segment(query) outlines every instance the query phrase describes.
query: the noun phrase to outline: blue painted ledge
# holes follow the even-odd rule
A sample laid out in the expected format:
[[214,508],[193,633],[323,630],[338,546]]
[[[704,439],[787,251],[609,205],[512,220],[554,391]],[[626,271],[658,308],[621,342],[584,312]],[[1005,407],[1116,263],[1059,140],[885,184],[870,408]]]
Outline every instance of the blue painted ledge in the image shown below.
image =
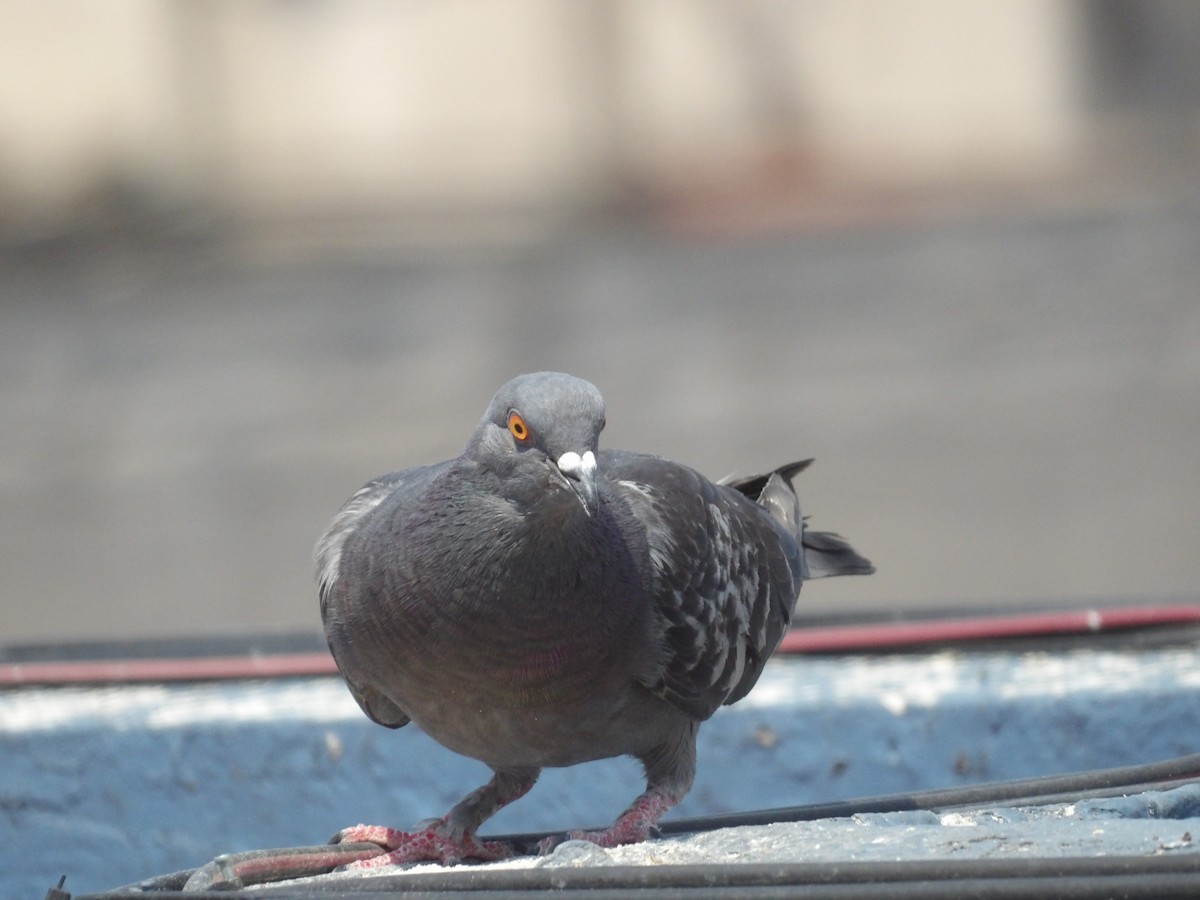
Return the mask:
[[[320,843],[341,826],[363,821],[402,827],[439,814],[488,777],[484,766],[446,752],[412,727],[394,732],[369,723],[336,678],[196,684],[14,689],[0,693],[0,869],[7,896],[40,896],[64,873],[74,894],[108,889],[160,873],[199,865],[225,851]],[[1142,763],[1200,751],[1200,659],[1191,647],[1152,650],[961,653],[774,659],[750,697],[718,713],[701,731],[699,775],[693,792],[673,815],[683,816],[801,804]],[[637,762],[612,760],[545,773],[535,790],[491,821],[492,834],[604,824],[642,789]],[[827,853],[869,859],[874,838],[862,834],[874,820],[857,818],[819,826],[859,836],[825,843]],[[1082,855],[1118,851],[1117,831],[1092,824],[1061,845]],[[680,858],[719,859],[710,835]],[[1108,818],[1137,819],[1137,813],[1109,804]],[[1196,799],[1173,794],[1173,809],[1193,810]],[[1159,843],[1183,840],[1164,831]]]

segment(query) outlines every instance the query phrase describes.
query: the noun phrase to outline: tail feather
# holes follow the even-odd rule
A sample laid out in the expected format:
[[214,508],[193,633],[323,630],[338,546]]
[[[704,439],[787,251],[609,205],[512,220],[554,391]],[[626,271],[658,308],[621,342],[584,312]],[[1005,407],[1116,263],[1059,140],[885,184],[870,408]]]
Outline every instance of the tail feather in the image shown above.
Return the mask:
[[845,539],[835,533],[810,531],[803,526],[791,479],[814,462],[812,458],[779,466],[770,472],[751,476],[723,478],[722,482],[767,508],[781,525],[800,537],[804,555],[802,574],[804,579],[856,574],[861,575],[870,574],[876,571],[869,561],[854,550]]
[[766,473],[741,477],[730,477],[722,479],[720,483],[730,486],[749,498],[757,501],[772,475],[780,475],[790,486],[795,475],[807,468],[815,460],[811,458],[786,464]]
[[875,568],[868,560],[856,552],[841,536],[831,532],[818,532],[805,529],[802,536],[802,542],[809,578],[817,578],[841,575],[866,575],[874,572]]

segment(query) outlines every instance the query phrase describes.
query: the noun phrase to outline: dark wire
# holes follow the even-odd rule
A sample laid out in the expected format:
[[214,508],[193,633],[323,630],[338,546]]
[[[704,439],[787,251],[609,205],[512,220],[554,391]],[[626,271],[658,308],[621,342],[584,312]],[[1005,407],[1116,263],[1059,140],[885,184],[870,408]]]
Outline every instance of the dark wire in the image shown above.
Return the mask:
[[[787,897],[889,900],[912,898],[972,898],[979,900],[1049,897],[1083,900],[1118,897],[1129,898],[1195,897],[1200,886],[1200,853],[1172,856],[948,860],[823,863],[662,866],[601,866],[581,868],[482,870],[467,866],[436,873],[402,874],[291,885],[271,885],[252,892],[207,891],[186,896],[226,900],[233,897],[303,898],[360,895],[414,898],[528,898],[533,892],[576,893],[591,900],[636,896],[640,900],[697,900],[712,897],[766,898]],[[76,900],[144,900],[145,893],[115,892]]]
[[[625,866],[555,869],[492,870],[485,879],[465,868],[441,873],[390,876],[329,883],[333,893],[446,898],[463,897],[527,897],[533,892],[578,893],[590,900],[636,896],[639,900],[736,896],[740,898],[790,897],[886,900],[901,898],[1026,898],[1043,896],[1082,898],[1193,896],[1200,881],[1200,854],[1170,857],[1133,857],[935,861],[664,866]],[[286,886],[254,892],[269,897],[287,896]]]
[[[264,887],[247,895],[229,893],[244,884],[230,883],[222,892],[188,893],[193,897],[280,896],[311,897],[358,893],[448,898],[487,891],[489,896],[527,896],[530,891],[588,890],[588,900],[625,896],[634,891],[638,898],[729,896],[762,897],[793,896],[802,885],[805,897],[874,898],[939,897],[997,898],[1050,896],[1070,898],[1200,896],[1200,853],[1173,856],[857,862],[667,866],[613,866],[512,870],[484,869],[469,866],[438,872]],[[918,810],[936,811],[998,802],[1031,805],[1171,788],[1200,779],[1200,753],[1150,764],[871,798],[674,820],[660,824],[662,834],[696,833],[728,827],[818,820],[867,813]],[[253,860],[259,884],[313,873],[283,863],[331,849],[314,846],[222,856],[220,868],[236,868],[239,859]],[[150,879],[89,898],[109,900],[179,893],[198,868]],[[501,836],[524,846],[534,846],[547,832]],[[267,864],[274,857],[282,862],[273,873]]]
[[[1200,777],[1200,753],[1154,763],[1024,779],[806,805],[669,820],[658,825],[661,834],[679,834],[709,831],[722,828],[847,817],[859,814],[919,810],[941,810],[999,802],[1039,805],[1062,799],[1077,800],[1100,796],[1110,796],[1115,792],[1129,793],[1172,787]],[[496,839],[513,841],[519,845],[534,844],[551,833],[537,833],[501,835]]]

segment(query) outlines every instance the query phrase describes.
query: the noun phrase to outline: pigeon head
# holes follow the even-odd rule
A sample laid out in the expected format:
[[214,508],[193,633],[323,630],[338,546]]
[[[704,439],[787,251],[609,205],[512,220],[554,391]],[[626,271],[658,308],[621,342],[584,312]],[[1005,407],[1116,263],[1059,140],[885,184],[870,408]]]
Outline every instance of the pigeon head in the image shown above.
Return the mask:
[[588,382],[563,373],[541,372],[519,376],[505,383],[495,394],[467,449],[467,453],[503,472],[508,477],[532,484],[549,477],[552,483],[569,487],[590,516],[596,511],[598,500],[595,478],[596,457],[599,435],[605,424],[604,402],[597,388]]

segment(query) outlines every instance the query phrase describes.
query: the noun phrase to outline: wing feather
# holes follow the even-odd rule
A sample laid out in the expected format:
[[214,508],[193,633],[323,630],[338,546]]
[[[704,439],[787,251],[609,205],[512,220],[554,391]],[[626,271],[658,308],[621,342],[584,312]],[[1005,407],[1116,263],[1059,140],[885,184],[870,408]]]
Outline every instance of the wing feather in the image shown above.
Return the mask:
[[647,687],[697,719],[707,719],[720,705],[738,700],[751,689],[788,626],[800,583],[798,541],[768,511],[733,488],[713,484],[690,468],[654,457],[622,453],[606,454],[607,471],[644,530],[651,563],[654,595],[664,654],[662,665],[643,680]]

